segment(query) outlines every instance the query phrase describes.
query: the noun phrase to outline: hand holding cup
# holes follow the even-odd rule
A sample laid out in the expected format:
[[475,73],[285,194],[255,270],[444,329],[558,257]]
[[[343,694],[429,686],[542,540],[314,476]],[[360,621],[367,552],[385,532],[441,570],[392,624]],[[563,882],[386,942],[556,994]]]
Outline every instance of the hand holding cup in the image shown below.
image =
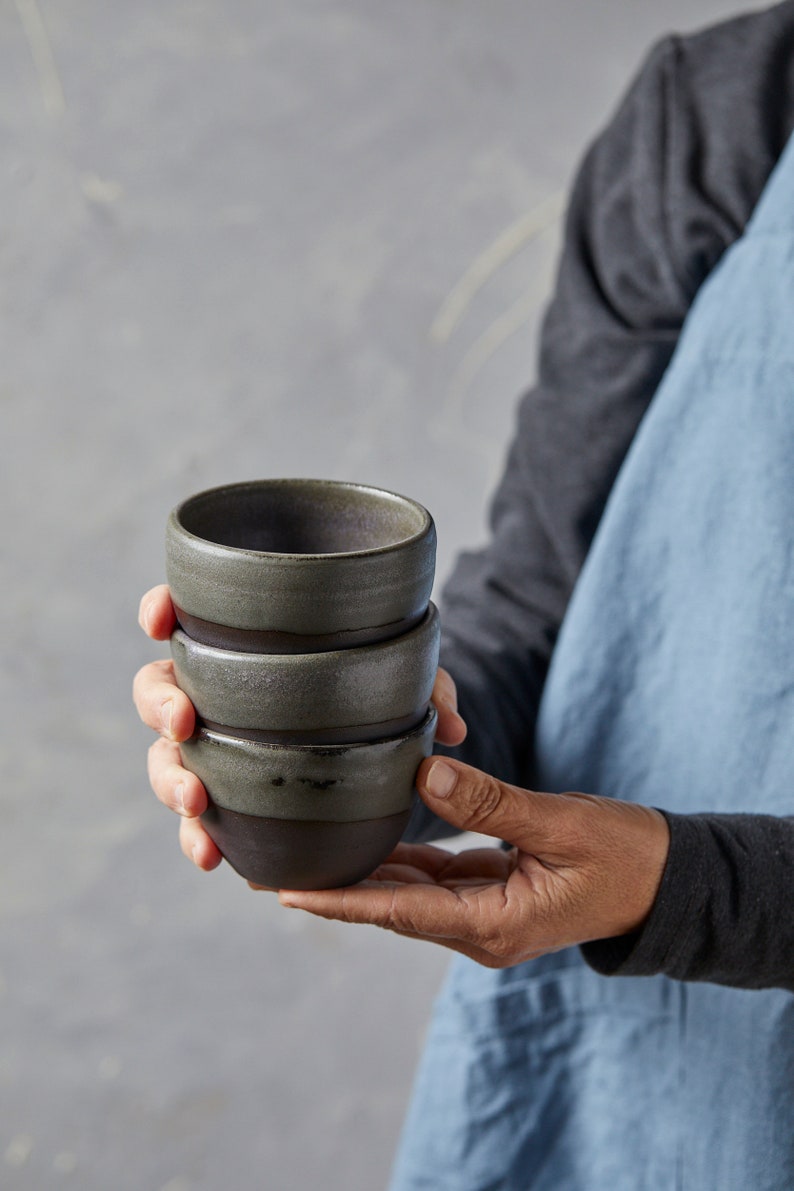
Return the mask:
[[[181,846],[202,869],[215,867],[221,855],[207,828],[238,870],[260,883],[308,887],[317,881],[312,866],[325,853],[323,884],[340,884],[361,878],[392,850],[407,821],[414,772],[429,750],[435,712],[426,713],[429,695],[439,711],[437,739],[456,744],[466,731],[454,708],[454,684],[442,670],[433,681],[438,634],[437,615],[427,599],[432,578],[435,535],[430,516],[415,503],[375,489],[313,481],[273,481],[215,490],[184,503],[169,522],[169,578],[176,579],[176,609],[166,588],[153,589],[141,602],[141,623],[156,640],[173,635],[174,656],[204,719],[214,720],[202,703],[201,668],[224,676],[227,691],[234,690],[236,673],[246,688],[258,674],[260,707],[236,736],[223,720],[196,732],[194,706],[177,686],[173,663],[153,663],[136,678],[136,702],[143,719],[164,734],[150,754],[150,778],[159,798],[182,813]],[[288,728],[291,711],[274,722],[272,709],[312,689],[311,668],[315,667],[315,697]],[[235,856],[218,818],[261,833]],[[265,870],[251,871],[249,853],[261,853],[266,842],[286,831],[288,837],[266,861]],[[271,613],[265,614],[254,572],[268,571]],[[402,684],[403,706],[390,705],[386,693]],[[219,682],[204,683],[217,714]],[[342,601],[323,598],[329,584],[347,593]],[[230,589],[230,562],[234,597],[217,603],[217,588]],[[361,848],[376,823],[381,840]],[[298,853],[309,863],[301,874],[291,862]],[[348,860],[334,866],[357,831]],[[341,718],[328,720],[336,692]],[[196,599],[189,576],[202,578]],[[209,801],[201,777],[217,791]],[[326,718],[312,721],[312,702]],[[218,641],[213,620],[223,614]],[[303,573],[306,599],[297,598]],[[237,698],[237,720],[246,701]],[[204,635],[197,643],[185,629]],[[235,754],[230,769],[223,752]]]

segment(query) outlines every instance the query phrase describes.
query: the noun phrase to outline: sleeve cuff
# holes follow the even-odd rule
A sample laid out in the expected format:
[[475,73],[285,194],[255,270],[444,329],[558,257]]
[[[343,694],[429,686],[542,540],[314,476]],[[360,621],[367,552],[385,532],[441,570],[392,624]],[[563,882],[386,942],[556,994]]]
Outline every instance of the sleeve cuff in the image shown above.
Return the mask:
[[699,909],[706,895],[703,860],[704,846],[708,844],[708,827],[695,816],[672,814],[662,810],[670,830],[670,848],[658,894],[648,917],[640,929],[628,935],[585,943],[581,947],[582,956],[591,968],[603,975],[648,976],[664,973],[671,974],[681,953],[686,953],[688,940],[698,921]]

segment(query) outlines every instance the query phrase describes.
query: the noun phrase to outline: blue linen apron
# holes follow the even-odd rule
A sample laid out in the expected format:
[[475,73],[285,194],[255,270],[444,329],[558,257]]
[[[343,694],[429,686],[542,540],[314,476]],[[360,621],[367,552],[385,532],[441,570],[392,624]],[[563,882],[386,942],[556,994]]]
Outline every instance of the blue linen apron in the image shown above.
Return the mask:
[[[537,720],[537,789],[592,791],[674,810],[794,814],[794,665],[791,614],[794,595],[794,139],[777,165],[744,235],[726,254],[697,297],[671,363],[623,465],[567,613]],[[601,978],[571,949],[497,973],[457,959],[436,1005],[393,1177],[392,1191],[790,1191],[794,1188],[794,996],[781,990],[752,991],[654,978]]]

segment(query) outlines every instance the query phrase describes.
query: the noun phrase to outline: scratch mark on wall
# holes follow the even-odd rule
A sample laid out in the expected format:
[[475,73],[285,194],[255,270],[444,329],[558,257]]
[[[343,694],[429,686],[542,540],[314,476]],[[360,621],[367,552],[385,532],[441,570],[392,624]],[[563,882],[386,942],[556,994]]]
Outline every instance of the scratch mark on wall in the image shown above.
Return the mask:
[[499,234],[474,260],[444,300],[430,328],[430,338],[439,343],[446,342],[465,313],[473,298],[481,287],[513,256],[554,223],[563,212],[566,192],[556,192],[525,214]]
[[57,67],[50,39],[37,0],[15,0],[16,9],[28,42],[38,76],[45,108],[48,114],[54,118],[61,118],[66,110],[66,102],[62,82]]
[[484,332],[468,348],[453,376],[443,410],[443,418],[447,422],[460,420],[464,397],[476,376],[503,345],[515,334],[532,323],[537,317],[552,279],[553,261],[548,260],[542,274],[535,277],[531,292],[524,294],[491,322]]

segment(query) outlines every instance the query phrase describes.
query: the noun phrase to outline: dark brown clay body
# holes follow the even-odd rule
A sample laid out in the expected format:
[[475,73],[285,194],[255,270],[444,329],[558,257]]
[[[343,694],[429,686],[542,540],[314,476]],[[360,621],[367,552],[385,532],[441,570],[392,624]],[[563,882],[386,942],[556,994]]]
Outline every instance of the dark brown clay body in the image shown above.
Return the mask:
[[240,875],[256,884],[276,889],[314,889],[338,887],[356,883],[364,879],[387,858],[401,838],[410,817],[410,810],[380,818],[343,823],[318,821],[296,821],[243,815],[210,805],[201,821],[227,860]]

